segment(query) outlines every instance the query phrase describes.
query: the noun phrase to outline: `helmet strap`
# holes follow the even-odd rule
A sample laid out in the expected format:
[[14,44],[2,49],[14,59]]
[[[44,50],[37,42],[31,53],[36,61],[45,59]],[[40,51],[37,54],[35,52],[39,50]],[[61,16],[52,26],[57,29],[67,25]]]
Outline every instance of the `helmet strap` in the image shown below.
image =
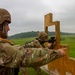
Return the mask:
[[3,38],[7,38],[7,34],[4,26],[5,26],[5,25],[4,21],[0,26],[0,37]]
[[3,32],[4,38],[7,38],[7,34],[4,26],[3,24]]

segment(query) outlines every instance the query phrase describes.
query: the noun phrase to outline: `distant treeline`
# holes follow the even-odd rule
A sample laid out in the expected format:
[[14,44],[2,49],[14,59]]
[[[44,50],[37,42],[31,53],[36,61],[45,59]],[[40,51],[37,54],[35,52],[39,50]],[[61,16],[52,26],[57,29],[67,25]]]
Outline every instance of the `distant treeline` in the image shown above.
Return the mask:
[[[9,37],[10,39],[23,38],[36,37],[39,31],[32,31],[30,32],[25,32],[17,34],[10,36]],[[75,33],[70,33],[62,32],[59,34],[64,35],[75,35]],[[54,36],[55,34],[55,32],[48,32],[48,36]]]

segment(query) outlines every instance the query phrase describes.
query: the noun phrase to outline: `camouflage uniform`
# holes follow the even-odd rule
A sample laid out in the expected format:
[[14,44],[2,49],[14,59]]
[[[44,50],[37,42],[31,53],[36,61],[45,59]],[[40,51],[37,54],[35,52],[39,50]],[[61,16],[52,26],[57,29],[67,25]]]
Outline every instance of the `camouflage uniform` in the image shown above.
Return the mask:
[[32,41],[25,43],[24,47],[27,48],[42,48],[42,46],[38,40],[32,40]]
[[[60,53],[56,50],[51,50],[43,48],[27,48],[21,47],[19,50],[17,47],[13,46],[9,43],[2,40],[0,42],[0,66],[2,67],[9,68],[24,67],[36,67],[34,66],[38,67],[46,64],[53,60],[58,58],[61,57]],[[0,74],[1,75],[2,75],[1,71]],[[2,69],[1,67],[0,69]]]
[[[33,40],[33,41],[25,43],[26,44],[22,47],[27,48],[42,48],[42,47],[39,41],[37,40]],[[41,68],[39,67],[35,67],[37,66],[33,67],[38,75],[41,75]],[[27,69],[27,68],[26,67],[26,69]],[[22,68],[22,70],[23,70],[23,69]]]
[[36,38],[40,43],[44,49],[45,48],[54,49],[56,44],[55,39],[55,37],[50,37],[52,38],[48,40],[48,34],[45,32],[39,32]]
[[[2,66],[0,64],[0,75],[15,75],[14,72],[14,68]],[[0,38],[0,54],[1,52],[0,56],[4,53],[1,53],[3,47],[1,46],[1,42],[6,43],[6,42],[12,45],[13,45],[13,41],[12,43],[11,41]],[[1,56],[0,58],[1,59]],[[0,61],[1,61],[2,60],[0,60]],[[17,74],[16,73],[16,75],[17,75]]]

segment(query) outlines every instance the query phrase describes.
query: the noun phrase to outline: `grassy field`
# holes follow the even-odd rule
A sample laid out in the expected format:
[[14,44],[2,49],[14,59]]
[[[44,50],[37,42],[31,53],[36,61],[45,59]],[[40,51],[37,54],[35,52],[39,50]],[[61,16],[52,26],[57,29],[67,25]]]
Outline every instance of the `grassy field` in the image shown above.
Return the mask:
[[[68,36],[61,36],[61,40],[60,43],[63,44],[67,44],[69,47],[69,56],[75,58],[75,36],[70,36],[72,35]],[[12,39],[13,42],[17,45],[17,44],[21,44],[21,45],[26,43],[27,42],[35,39],[35,37],[31,38],[27,38],[19,39]],[[31,68],[27,69],[29,70],[29,75],[37,75],[35,71]],[[44,72],[42,72],[42,75],[49,75]],[[19,75],[21,75],[20,73]]]
[[61,43],[63,44],[67,44],[69,47],[69,56],[75,58],[75,36],[61,36]]
[[35,37],[31,37],[33,38],[23,38],[19,39],[21,38],[17,39],[10,39],[13,41],[15,45],[20,44],[21,45],[26,43],[27,42],[31,41],[35,39]]

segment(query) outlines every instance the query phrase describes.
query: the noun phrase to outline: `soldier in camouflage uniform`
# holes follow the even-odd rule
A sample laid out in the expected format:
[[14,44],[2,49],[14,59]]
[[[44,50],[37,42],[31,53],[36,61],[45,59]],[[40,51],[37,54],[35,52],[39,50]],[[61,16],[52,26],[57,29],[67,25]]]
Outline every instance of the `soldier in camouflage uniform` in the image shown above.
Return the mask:
[[64,54],[65,56],[65,50],[64,52],[65,48],[63,48],[56,50],[51,50],[47,48],[26,48],[23,46],[20,48],[15,47],[12,42],[6,39],[8,35],[8,31],[10,30],[9,25],[11,22],[11,17],[9,12],[5,9],[0,8],[0,75],[13,75],[14,73],[13,74],[14,70],[12,69],[19,67],[36,67],[34,66],[38,67],[46,64],[58,58],[63,56]]
[[41,44],[43,48],[49,48],[50,49],[52,45],[52,43],[49,43],[48,40],[48,34],[47,33],[42,31],[43,32],[39,32],[36,38],[40,43]]
[[[0,9],[0,42],[8,37],[7,34],[6,30],[5,29],[5,24],[12,22],[11,21],[11,17],[8,11],[4,9]],[[11,75],[9,74],[14,75],[18,75],[19,68],[9,68],[3,67],[5,68],[1,67],[4,69],[0,69],[0,75],[2,72],[2,75],[6,75],[4,74],[9,75]],[[14,43],[10,41],[6,40],[4,41],[7,42],[11,42],[9,43],[13,45]],[[9,31],[9,28],[8,29]],[[13,73],[13,71],[14,71],[14,72]]]
[[56,44],[55,37],[51,37],[51,39],[48,39],[48,34],[47,33],[42,31],[43,32],[39,32],[36,38],[40,43],[44,49],[45,48],[54,49]]
[[36,39],[30,42],[25,43],[24,47],[26,48],[30,48],[28,47],[33,48],[43,48],[41,47],[45,48],[49,48],[50,49],[52,45],[53,44],[48,42],[48,37],[47,33],[46,33],[42,31],[43,32],[38,32]]

